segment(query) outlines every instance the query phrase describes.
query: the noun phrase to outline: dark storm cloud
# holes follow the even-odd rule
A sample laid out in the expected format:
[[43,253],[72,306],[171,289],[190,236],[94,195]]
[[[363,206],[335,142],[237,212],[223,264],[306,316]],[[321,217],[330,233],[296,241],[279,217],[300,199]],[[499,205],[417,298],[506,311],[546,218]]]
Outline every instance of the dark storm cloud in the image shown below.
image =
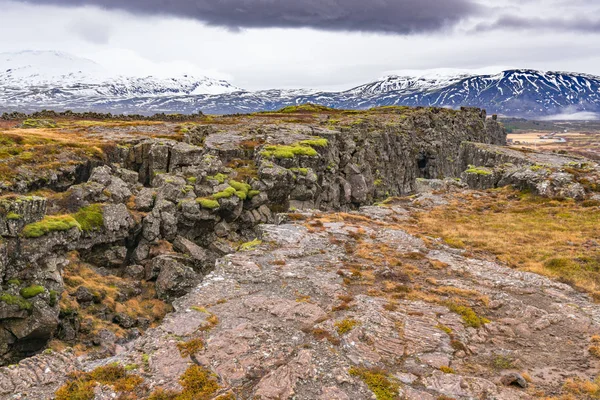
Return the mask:
[[582,17],[576,18],[551,18],[525,17],[510,15],[505,15],[490,23],[483,23],[478,25],[475,30],[478,31],[507,30],[536,30],[565,31],[595,33],[600,33],[600,19],[591,19]]
[[82,6],[94,5],[110,9],[120,9],[135,13],[169,15],[196,19],[210,25],[225,27],[229,29],[278,27],[285,28],[299,28],[303,27],[335,31],[349,31],[382,32],[404,34],[436,31],[455,24],[461,20],[479,13],[482,8],[473,0],[288,0],[89,0],[25,0],[25,2],[45,5]]

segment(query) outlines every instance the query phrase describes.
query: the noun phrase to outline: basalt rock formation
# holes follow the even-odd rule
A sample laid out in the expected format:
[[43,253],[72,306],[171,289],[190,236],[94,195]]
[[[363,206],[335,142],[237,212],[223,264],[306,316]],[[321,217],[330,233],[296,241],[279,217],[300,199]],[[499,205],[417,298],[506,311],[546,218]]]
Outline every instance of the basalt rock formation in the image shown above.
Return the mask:
[[[214,313],[226,316],[225,326],[214,331],[208,353],[194,360],[203,366],[212,365],[231,388],[241,388],[240,398],[286,398],[298,392],[301,398],[368,398],[366,388],[342,371],[347,366],[393,360],[428,351],[429,367],[446,367],[459,349],[463,358],[486,339],[478,330],[462,328],[458,317],[441,309],[406,303],[388,319],[373,310],[378,306],[362,294],[342,302],[355,305],[362,315],[347,315],[350,326],[338,328],[338,332],[375,323],[382,328],[372,337],[361,328],[342,338],[332,337],[333,321],[326,322],[324,306],[346,295],[337,280],[352,279],[351,272],[313,272],[315,264],[335,266],[340,255],[326,246],[323,237],[311,238],[294,226],[273,226],[283,221],[280,213],[293,210],[353,211],[387,198],[461,185],[484,188],[514,184],[546,195],[580,198],[593,196],[596,166],[583,160],[556,155],[549,157],[505,149],[505,135],[502,126],[479,109],[377,109],[362,113],[325,110],[299,110],[293,112],[213,119],[192,125],[111,126],[90,124],[76,135],[102,148],[103,157],[83,156],[73,162],[90,170],[75,176],[67,187],[43,186],[32,174],[36,167],[24,163],[6,184],[0,207],[0,362],[6,365],[42,351],[51,339],[94,350],[66,367],[64,355],[41,354],[13,369],[0,370],[0,397],[17,391],[47,399],[65,381],[68,370],[107,364],[93,361],[120,354],[117,359],[148,367],[154,379],[173,389],[190,358],[173,359],[174,345],[170,336],[189,337],[213,315],[204,308],[225,301]],[[414,399],[432,392],[458,394],[449,388],[459,385],[463,397],[510,393],[486,380],[460,382],[443,374],[433,375],[424,383],[426,390],[405,389]],[[343,343],[350,350],[340,359],[319,358],[326,351],[295,346],[315,334]],[[273,274],[278,255],[228,256],[237,250],[248,251],[260,246],[260,239],[279,244],[282,259],[299,259]],[[393,229],[388,233],[373,233],[374,240],[407,247],[402,253],[421,252],[421,242]],[[427,257],[481,274],[498,266],[472,263],[444,250]],[[438,333],[433,344],[418,341],[426,320],[433,318],[452,328],[453,335]],[[159,306],[151,302],[174,303],[176,311],[161,324],[163,314],[150,317],[143,312]],[[398,323],[408,323],[407,315],[419,315],[406,328],[413,344],[401,343],[392,332]],[[288,278],[297,283],[278,297],[269,292]],[[413,371],[400,377],[412,385],[422,367],[415,364]],[[334,224],[326,226],[334,235],[353,235],[345,228]],[[501,300],[501,295],[491,288],[489,295],[508,304],[520,302],[517,297]],[[320,379],[327,374],[323,388],[302,382],[309,378]],[[65,166],[55,164],[43,173],[56,176]],[[251,314],[263,323],[235,324]],[[34,376],[20,376],[24,367],[36,364]],[[395,276],[394,268],[381,266],[377,274]],[[550,313],[549,325],[568,317]],[[318,305],[301,301],[304,295],[318,300]],[[253,354],[272,352],[268,362]],[[351,390],[341,390],[342,382],[354,382]],[[546,311],[535,314],[542,325]],[[142,354],[155,353],[150,364]],[[289,298],[292,287],[300,297]],[[365,350],[368,342],[378,350]],[[203,310],[190,312],[195,304]],[[560,284],[552,290],[566,291]],[[283,321],[275,334],[276,321]],[[367,376],[357,369],[354,376]]]

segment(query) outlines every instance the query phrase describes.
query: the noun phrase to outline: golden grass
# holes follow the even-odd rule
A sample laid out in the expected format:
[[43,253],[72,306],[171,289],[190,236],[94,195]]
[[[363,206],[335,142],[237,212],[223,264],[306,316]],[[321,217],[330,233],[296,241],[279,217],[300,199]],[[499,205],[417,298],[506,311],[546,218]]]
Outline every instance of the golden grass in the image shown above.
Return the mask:
[[548,276],[587,290],[593,293],[600,292],[600,246],[594,245],[589,239],[600,238],[600,210],[596,207],[588,207],[574,201],[561,201],[546,199],[508,189],[503,189],[488,192],[483,195],[463,195],[448,205],[416,213],[416,224],[409,227],[410,232],[441,237],[449,244],[456,247],[463,247],[471,251],[483,251],[495,255],[498,259],[511,267]]
[[141,284],[142,294],[125,300],[120,300],[122,290],[126,290],[129,285],[128,281],[122,278],[110,275],[104,276],[99,274],[88,265],[80,261],[77,253],[73,252],[69,254],[70,264],[65,268],[63,276],[66,290],[61,296],[60,303],[61,311],[68,314],[76,312],[81,320],[85,320],[91,328],[89,334],[94,335],[104,328],[110,330],[120,337],[126,336],[127,332],[116,324],[110,321],[103,320],[95,315],[97,306],[93,305],[86,308],[80,306],[73,295],[80,286],[84,286],[90,290],[99,301],[113,312],[125,314],[134,319],[141,318],[147,318],[153,326],[162,320],[167,313],[171,311],[171,306],[164,302],[157,299],[154,284],[150,282]]

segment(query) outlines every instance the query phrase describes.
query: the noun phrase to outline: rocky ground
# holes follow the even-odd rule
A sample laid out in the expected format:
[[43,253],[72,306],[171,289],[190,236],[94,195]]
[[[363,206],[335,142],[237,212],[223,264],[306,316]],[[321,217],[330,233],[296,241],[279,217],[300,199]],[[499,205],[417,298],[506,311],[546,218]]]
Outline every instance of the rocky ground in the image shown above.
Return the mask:
[[0,363],[14,365],[0,369],[0,397],[27,399],[300,399],[445,399],[596,398],[600,335],[597,324],[598,308],[587,294],[545,277],[509,268],[491,255],[453,248],[426,234],[414,236],[415,213],[448,203],[458,194],[505,186],[543,198],[564,199],[593,206],[599,202],[600,175],[597,164],[581,158],[505,148],[503,127],[477,109],[456,110],[391,108],[347,113],[312,106],[251,116],[202,117],[202,122],[180,124],[156,121],[32,121],[0,131],[0,175],[3,179],[0,213]]
[[[398,228],[398,222],[407,217],[406,208],[394,204],[380,207],[366,207],[355,213],[319,213],[289,214],[287,223],[260,226],[260,240],[253,248],[222,258],[200,285],[174,303],[175,311],[142,337],[117,349],[116,356],[96,362],[73,358],[69,353],[45,354],[4,370],[0,378],[0,390],[6,398],[52,398],[54,391],[66,380],[65,373],[71,369],[91,370],[116,361],[144,379],[146,394],[160,387],[180,391],[179,377],[192,365],[199,365],[213,373],[218,385],[210,399],[227,393],[243,399],[371,399],[374,395],[379,399],[529,399],[568,393],[564,385],[593,380],[599,371],[600,362],[591,352],[600,329],[600,308],[571,287],[533,274],[515,271],[493,262],[468,257],[436,241],[426,243]],[[96,387],[96,399],[114,398],[115,391],[109,385]],[[201,342],[190,354],[180,351],[183,344]]]

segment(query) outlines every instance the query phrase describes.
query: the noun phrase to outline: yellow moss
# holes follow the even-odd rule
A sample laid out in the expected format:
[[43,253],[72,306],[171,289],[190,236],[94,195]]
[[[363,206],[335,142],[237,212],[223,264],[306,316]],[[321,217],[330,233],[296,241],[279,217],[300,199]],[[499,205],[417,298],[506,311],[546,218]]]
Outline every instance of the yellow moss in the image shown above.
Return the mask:
[[94,398],[94,387],[98,384],[111,386],[115,391],[125,393],[131,393],[143,383],[143,379],[138,375],[128,374],[124,367],[116,363],[105,366],[99,367],[88,373],[78,372],[70,375],[68,381],[55,392],[55,400],[90,400]]
[[360,378],[375,395],[377,400],[395,400],[399,393],[399,385],[395,380],[382,370],[362,368],[355,368],[357,367],[349,369],[349,374]]
[[466,325],[475,328],[479,328],[485,324],[490,322],[488,319],[481,317],[476,314],[474,310],[469,307],[463,305],[459,305],[454,303],[447,303],[447,307],[452,311],[460,315]]
[[353,319],[346,319],[339,321],[334,324],[336,328],[338,333],[341,335],[343,335],[349,332],[357,326],[359,325],[359,322]]
[[204,347],[204,341],[200,338],[195,338],[185,342],[181,342],[177,344],[179,350],[182,357],[186,357],[194,355],[201,351]]

